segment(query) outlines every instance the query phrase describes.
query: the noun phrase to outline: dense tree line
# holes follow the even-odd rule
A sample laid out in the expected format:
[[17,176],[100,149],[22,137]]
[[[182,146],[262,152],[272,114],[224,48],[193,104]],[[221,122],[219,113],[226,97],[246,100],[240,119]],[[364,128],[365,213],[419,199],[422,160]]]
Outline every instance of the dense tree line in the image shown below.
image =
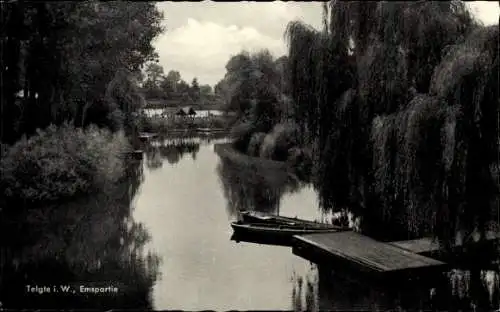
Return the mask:
[[331,1],[324,5],[324,29],[318,31],[299,22],[290,22],[286,34],[289,44],[292,95],[298,112],[295,116],[306,142],[315,148],[316,184],[320,191],[322,204],[327,209],[349,207],[371,221],[365,223],[365,231],[382,236],[417,236],[432,232],[445,242],[451,242],[457,231],[463,231],[467,237],[474,230],[484,231],[495,221],[498,204],[499,107],[498,88],[498,25],[485,27],[473,18],[462,1],[434,2],[391,2]]
[[156,57],[151,41],[161,32],[161,15],[153,3],[125,2],[33,2],[11,1],[2,3],[2,93],[2,142],[13,143],[24,134],[31,135],[36,129],[68,122],[77,127],[85,126],[93,123],[114,129],[121,126],[141,103],[136,80],[143,64]]
[[251,54],[247,51],[243,51],[236,55],[232,56],[226,65],[226,74],[214,87],[215,93],[222,96],[229,110],[235,111],[242,116],[250,114],[252,108],[275,108],[285,115],[290,107],[286,106],[286,100],[290,93],[290,89],[287,77],[288,63],[287,57],[283,56],[275,60],[273,56],[268,50],[264,49],[256,53]]
[[197,77],[194,77],[189,85],[181,76],[178,70],[170,70],[165,76],[163,67],[155,62],[149,62],[145,68],[145,75],[142,81],[143,91],[147,99],[151,99],[178,100],[187,103],[197,104],[201,102],[214,101],[216,97],[210,85],[206,84],[200,85]]

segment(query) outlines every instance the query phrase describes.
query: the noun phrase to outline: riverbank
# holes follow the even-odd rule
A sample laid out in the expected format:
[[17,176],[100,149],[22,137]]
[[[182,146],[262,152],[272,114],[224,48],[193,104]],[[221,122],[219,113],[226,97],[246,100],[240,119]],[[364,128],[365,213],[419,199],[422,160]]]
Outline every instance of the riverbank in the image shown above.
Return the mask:
[[222,144],[214,144],[214,151],[221,157],[229,160],[229,161],[250,167],[255,167],[255,166],[268,168],[269,169],[290,170],[292,169],[290,164],[286,162],[272,160],[259,157],[250,156],[242,153],[237,150],[233,147],[232,143],[226,143]]
[[148,116],[142,115],[140,120],[142,131],[158,133],[169,133],[173,131],[183,131],[192,130],[190,131],[202,130],[206,132],[209,130],[214,131],[229,131],[236,120],[234,116],[227,115],[199,117],[169,115],[163,116]]

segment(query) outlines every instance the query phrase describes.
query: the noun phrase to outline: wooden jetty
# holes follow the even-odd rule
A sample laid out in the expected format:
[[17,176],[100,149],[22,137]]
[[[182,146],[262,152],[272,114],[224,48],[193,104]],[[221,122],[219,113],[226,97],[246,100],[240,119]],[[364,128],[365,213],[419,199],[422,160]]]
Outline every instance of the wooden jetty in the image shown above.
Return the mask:
[[381,242],[355,232],[346,232],[302,235],[294,236],[293,247],[293,253],[316,263],[358,272],[367,274],[376,280],[390,281],[401,280],[409,280],[430,281],[437,275],[447,268],[447,263],[412,252],[388,243]]
[[[390,244],[403,249],[419,254],[427,255],[433,254],[441,251],[440,245],[438,241],[433,239],[429,237],[424,238],[411,240],[391,242]],[[488,231],[485,235],[485,240],[477,242],[473,241],[465,244],[461,243],[457,244],[452,248],[456,250],[466,248],[470,246],[483,243],[484,244],[492,245],[498,242],[500,238],[500,232]]]
[[[452,246],[450,250],[446,250],[440,246],[439,242],[429,237],[411,240],[391,242],[389,244],[408,251],[421,255],[434,258],[451,263],[455,266],[459,266],[463,265],[470,266],[477,266],[488,267],[492,265],[491,260],[497,255],[500,239],[500,232],[489,231],[485,233],[485,239],[480,241],[469,240],[465,243],[458,243]],[[481,253],[481,257],[477,257],[479,251]]]

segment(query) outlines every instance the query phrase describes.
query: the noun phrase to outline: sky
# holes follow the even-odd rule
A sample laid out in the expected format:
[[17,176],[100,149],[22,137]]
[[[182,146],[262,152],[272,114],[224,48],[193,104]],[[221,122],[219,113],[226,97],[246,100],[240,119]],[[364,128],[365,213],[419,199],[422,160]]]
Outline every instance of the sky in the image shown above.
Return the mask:
[[[178,70],[182,78],[190,83],[195,76],[201,84],[209,84],[213,86],[225,75],[225,66],[230,57],[245,49],[251,52],[267,48],[276,57],[287,54],[286,42],[283,35],[287,24],[293,20],[300,20],[317,28],[321,28],[321,2],[220,2],[202,1],[204,2],[158,2],[158,7],[164,15],[165,32],[155,40],[154,45],[159,55],[159,62],[163,67],[166,74],[170,70]],[[475,16],[486,25],[498,24],[500,10],[498,2],[477,1],[467,3]]]

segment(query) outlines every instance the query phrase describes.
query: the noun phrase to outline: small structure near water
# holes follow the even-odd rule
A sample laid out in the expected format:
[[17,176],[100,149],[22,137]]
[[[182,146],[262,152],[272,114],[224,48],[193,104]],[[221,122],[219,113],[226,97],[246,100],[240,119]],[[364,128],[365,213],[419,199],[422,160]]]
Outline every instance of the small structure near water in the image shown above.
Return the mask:
[[159,135],[156,133],[147,133],[143,132],[145,133],[140,133],[138,134],[138,138],[142,141],[146,141],[153,138],[157,137]]
[[196,115],[196,111],[191,107],[181,107],[176,113],[177,116],[192,116]]

